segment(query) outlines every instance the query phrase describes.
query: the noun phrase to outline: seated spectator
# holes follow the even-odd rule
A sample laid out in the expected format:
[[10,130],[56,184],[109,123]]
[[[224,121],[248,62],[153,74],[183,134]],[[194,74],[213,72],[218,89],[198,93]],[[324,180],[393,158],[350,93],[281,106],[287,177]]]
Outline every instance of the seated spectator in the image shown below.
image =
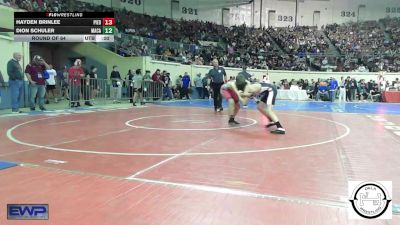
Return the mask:
[[290,90],[292,91],[296,91],[300,90],[299,86],[298,86],[296,81],[292,82],[292,85],[290,86]]

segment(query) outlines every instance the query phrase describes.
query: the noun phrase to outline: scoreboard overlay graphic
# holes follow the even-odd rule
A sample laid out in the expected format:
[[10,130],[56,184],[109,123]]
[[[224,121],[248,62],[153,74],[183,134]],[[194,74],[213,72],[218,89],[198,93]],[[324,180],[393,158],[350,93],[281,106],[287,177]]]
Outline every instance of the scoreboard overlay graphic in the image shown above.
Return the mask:
[[114,42],[115,25],[114,12],[69,12],[59,13],[37,12],[14,12],[14,40],[18,42]]

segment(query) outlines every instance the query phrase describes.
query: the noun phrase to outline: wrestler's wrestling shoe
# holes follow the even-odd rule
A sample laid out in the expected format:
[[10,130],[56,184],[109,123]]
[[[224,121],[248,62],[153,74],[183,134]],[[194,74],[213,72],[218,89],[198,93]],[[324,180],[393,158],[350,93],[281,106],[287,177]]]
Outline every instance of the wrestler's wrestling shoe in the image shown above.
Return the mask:
[[236,125],[241,124],[235,120],[233,119],[235,118],[230,118],[228,122],[230,126],[231,125]]
[[273,126],[276,126],[276,123],[275,122],[271,122],[268,124],[264,126],[267,128],[269,128]]
[[285,132],[286,132],[284,128],[277,128],[277,129],[270,132],[273,134],[285,134]]

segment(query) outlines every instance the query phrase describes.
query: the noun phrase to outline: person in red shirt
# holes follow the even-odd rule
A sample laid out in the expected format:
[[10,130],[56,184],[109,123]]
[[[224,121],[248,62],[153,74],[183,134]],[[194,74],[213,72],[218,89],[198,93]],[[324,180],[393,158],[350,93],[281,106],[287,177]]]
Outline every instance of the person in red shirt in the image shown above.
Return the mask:
[[25,70],[26,76],[29,82],[30,92],[30,107],[31,111],[35,111],[35,102],[36,96],[38,99],[39,107],[42,111],[46,110],[44,106],[45,101],[44,100],[45,93],[46,93],[44,73],[49,67],[49,66],[41,56],[37,55],[35,55],[32,60],[30,64],[27,65]]
[[81,78],[85,76],[84,70],[82,67],[82,62],[80,59],[76,59],[73,66],[68,70],[68,78],[70,86],[70,95],[71,107],[79,107],[80,105],[79,99],[81,86]]
[[[162,97],[162,93],[163,85],[161,85],[162,83],[160,69],[157,69],[155,73],[152,76],[152,83],[150,83],[150,87],[149,96],[153,97],[153,99],[154,101],[160,99],[158,98]],[[165,72],[164,70],[163,74]]]
[[160,70],[161,69],[157,69],[156,71],[152,76],[152,80],[155,82],[159,82],[161,77]]

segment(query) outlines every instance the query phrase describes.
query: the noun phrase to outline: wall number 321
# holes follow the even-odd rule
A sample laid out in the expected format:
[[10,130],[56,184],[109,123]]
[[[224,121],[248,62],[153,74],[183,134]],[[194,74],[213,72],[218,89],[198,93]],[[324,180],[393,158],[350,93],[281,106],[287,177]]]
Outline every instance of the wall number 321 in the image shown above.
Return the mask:
[[192,8],[182,7],[182,13],[185,14],[198,15],[197,9]]

